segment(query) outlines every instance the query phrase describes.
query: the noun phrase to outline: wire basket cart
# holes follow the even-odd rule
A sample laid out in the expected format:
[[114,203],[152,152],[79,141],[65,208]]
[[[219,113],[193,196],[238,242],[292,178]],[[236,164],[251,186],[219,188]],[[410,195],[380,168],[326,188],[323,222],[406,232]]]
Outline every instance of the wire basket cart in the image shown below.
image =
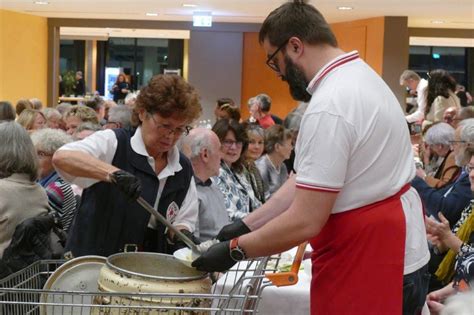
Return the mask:
[[216,275],[218,279],[212,287],[211,293],[207,294],[175,293],[99,292],[79,291],[67,291],[47,290],[43,288],[46,281],[65,261],[61,260],[46,260],[38,261],[26,268],[0,280],[0,315],[67,315],[71,314],[90,315],[155,315],[171,314],[175,315],[214,314],[257,314],[262,292],[266,287],[273,285],[290,285],[296,283],[298,279],[297,275],[301,260],[304,249],[301,244],[294,262],[289,272],[278,273],[279,256],[266,257],[247,261],[240,262],[226,273]]

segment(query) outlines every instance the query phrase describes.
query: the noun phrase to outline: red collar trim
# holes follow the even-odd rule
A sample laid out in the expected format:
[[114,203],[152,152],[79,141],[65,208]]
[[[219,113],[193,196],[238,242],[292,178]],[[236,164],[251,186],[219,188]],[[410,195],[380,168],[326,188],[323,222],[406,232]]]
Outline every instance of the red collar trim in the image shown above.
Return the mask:
[[309,93],[313,93],[316,87],[323,78],[329,73],[333,70],[343,65],[344,64],[357,59],[359,58],[359,55],[357,51],[354,51],[347,54],[341,56],[335,59],[323,67],[310,82],[307,89]]

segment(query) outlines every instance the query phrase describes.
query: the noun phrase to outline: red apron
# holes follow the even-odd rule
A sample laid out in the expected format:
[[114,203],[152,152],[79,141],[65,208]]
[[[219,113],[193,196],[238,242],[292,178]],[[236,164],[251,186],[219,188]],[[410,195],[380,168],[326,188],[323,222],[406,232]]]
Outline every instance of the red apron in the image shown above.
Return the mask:
[[311,309],[311,315],[338,314],[362,314],[366,315],[397,314],[402,314],[402,301],[406,222],[400,198],[410,187],[408,183],[397,194],[378,202],[345,212],[331,215],[320,233],[314,238],[310,242],[314,250],[312,257]]

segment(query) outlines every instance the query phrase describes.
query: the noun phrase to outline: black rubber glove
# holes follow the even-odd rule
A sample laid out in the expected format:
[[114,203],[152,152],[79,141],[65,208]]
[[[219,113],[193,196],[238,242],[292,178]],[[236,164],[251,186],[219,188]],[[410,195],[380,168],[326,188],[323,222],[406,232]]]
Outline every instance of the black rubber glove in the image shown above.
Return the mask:
[[[183,242],[185,241],[182,240],[175,234],[172,241],[174,244],[173,248],[174,250],[175,251],[185,247],[189,247]],[[185,229],[181,229],[180,231],[184,234],[190,239],[197,245],[201,243],[191,232]]]
[[198,258],[192,262],[192,266],[201,271],[212,272],[221,272],[229,270],[236,262],[230,255],[230,241],[225,241],[216,244],[212,246]]
[[251,232],[251,231],[244,222],[240,219],[235,219],[232,223],[227,225],[222,228],[216,237],[219,241],[223,241],[232,240],[232,239],[248,233]]
[[111,174],[110,175],[112,181],[130,200],[135,201],[141,194],[141,184],[139,179],[133,175],[127,172],[122,170],[118,170]]

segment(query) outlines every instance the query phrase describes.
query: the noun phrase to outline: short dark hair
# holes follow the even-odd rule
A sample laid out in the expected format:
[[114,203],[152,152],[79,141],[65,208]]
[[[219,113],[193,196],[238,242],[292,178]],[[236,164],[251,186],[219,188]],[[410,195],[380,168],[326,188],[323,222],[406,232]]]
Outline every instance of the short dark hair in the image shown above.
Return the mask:
[[231,98],[225,97],[224,98],[220,98],[215,102],[217,102],[217,106],[220,108],[222,106],[226,104],[229,104],[233,106],[235,105],[235,103]]
[[200,116],[202,109],[197,90],[181,77],[177,75],[161,74],[153,77],[146,86],[142,88],[138,96],[133,110],[132,121],[135,125],[141,124],[138,116],[140,110],[144,109],[147,112],[152,114],[157,113],[164,118],[168,118],[174,115],[178,115],[182,118],[190,122],[196,119]]
[[227,113],[229,119],[231,119],[237,121],[237,122],[240,121],[241,116],[239,108],[237,106],[229,104],[225,104],[219,108],[223,111]]
[[104,101],[101,97],[97,96],[84,102],[84,104],[85,106],[90,108],[97,112],[98,112],[103,105],[104,105]]
[[15,112],[10,102],[4,101],[0,101],[0,121],[8,121],[15,120]]
[[241,154],[238,160],[231,165],[232,170],[239,173],[243,171],[244,152],[245,152],[248,146],[248,139],[247,134],[243,125],[233,120],[221,119],[216,122],[212,128],[212,132],[213,130],[219,138],[220,141],[223,142],[228,132],[231,131],[234,133],[236,140],[242,142],[242,149]]
[[23,110],[28,109],[33,109],[34,106],[33,105],[28,99],[21,99],[17,101],[16,108],[16,114],[19,116]]
[[294,36],[310,44],[326,44],[337,48],[337,41],[335,36],[323,16],[315,7],[300,0],[296,0],[284,4],[270,13],[263,23],[259,33],[259,42],[262,44],[266,37],[272,46],[280,46],[289,39]]

